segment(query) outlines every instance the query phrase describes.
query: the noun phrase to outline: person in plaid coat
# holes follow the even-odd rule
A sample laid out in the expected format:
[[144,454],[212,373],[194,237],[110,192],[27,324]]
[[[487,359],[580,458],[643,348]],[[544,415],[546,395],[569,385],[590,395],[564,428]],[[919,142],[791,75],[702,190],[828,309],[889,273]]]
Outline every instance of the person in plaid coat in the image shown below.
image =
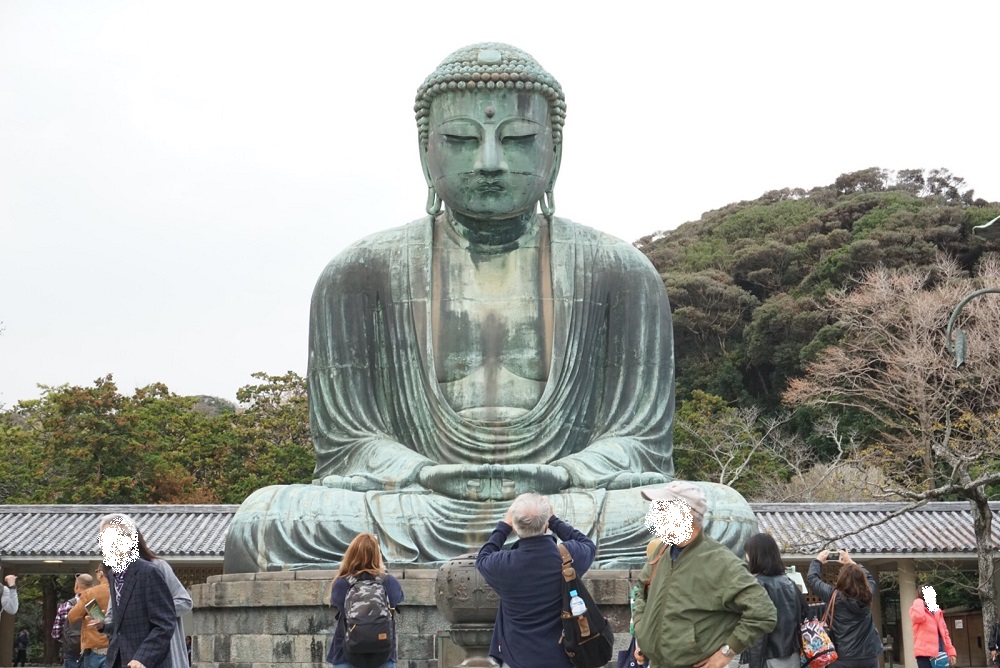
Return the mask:
[[102,547],[105,563],[110,566],[110,604],[112,620],[110,626],[105,625],[105,632],[109,632],[109,646],[106,665],[110,668],[162,668],[168,655],[175,625],[174,604],[166,582],[155,565],[138,557],[138,530],[128,518],[122,517],[112,522],[102,533]]

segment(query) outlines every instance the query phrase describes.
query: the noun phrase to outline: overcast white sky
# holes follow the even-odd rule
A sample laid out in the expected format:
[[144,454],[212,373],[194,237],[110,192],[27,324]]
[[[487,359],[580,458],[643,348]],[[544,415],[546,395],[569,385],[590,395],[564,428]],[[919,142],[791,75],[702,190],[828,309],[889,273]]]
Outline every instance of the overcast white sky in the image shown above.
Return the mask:
[[449,2],[153,2],[0,0],[0,322],[0,404],[38,396],[37,384],[86,384],[110,372],[124,391],[159,380],[179,394],[209,394],[232,399],[254,371],[305,373],[308,305],[313,284],[327,261],[354,239],[422,216],[426,191],[418,163],[412,105],[416,86],[453,49],[478,41],[506,41],[527,50],[561,81],[569,102],[563,166],[555,193],[559,214],[630,240],[701,217],[702,212],[779,188],[830,184],[840,173],[875,166],[892,169],[947,167],[988,200],[1000,200],[996,91],[1000,2],[835,2]]

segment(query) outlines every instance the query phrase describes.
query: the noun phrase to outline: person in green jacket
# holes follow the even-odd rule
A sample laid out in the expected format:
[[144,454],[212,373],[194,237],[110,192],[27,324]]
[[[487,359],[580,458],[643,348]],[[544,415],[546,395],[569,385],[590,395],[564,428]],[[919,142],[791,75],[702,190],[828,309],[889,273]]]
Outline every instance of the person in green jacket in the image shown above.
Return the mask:
[[642,490],[643,497],[654,502],[652,509],[662,519],[652,527],[664,543],[654,557],[647,562],[640,574],[641,587],[636,598],[633,619],[639,651],[650,660],[650,668],[724,668],[747,647],[774,628],[777,620],[776,610],[766,591],[749,572],[745,563],[730,550],[702,532],[702,523],[708,508],[704,491],[689,482],[675,481],[661,488]]

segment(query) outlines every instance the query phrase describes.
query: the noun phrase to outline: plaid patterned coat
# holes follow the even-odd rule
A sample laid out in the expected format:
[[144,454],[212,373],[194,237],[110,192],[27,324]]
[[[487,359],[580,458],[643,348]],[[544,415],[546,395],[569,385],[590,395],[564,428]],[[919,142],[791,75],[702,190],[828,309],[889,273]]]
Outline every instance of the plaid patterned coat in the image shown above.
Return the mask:
[[162,668],[168,653],[175,623],[174,603],[166,583],[157,568],[151,563],[138,559],[126,569],[120,595],[116,595],[115,588],[112,583],[110,600],[113,618],[111,630],[105,629],[110,639],[106,665],[113,666],[119,655],[124,668],[130,660],[136,659],[147,668]]

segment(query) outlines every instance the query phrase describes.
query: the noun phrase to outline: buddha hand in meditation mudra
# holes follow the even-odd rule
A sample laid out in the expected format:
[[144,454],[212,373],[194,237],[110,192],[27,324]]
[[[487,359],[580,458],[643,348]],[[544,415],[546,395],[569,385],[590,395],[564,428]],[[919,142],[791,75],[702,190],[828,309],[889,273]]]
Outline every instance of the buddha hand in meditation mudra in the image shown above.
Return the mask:
[[[231,524],[225,551],[226,573],[327,566],[337,563],[357,532],[375,532],[389,563],[440,563],[482,544],[515,496],[528,490],[550,495],[556,514],[592,537],[598,543],[598,563],[622,567],[641,559],[650,536],[643,524],[647,507],[639,488],[672,480],[673,360],[670,310],[661,278],[645,257],[628,243],[554,215],[553,190],[559,168],[566,106],[560,85],[527,54],[508,45],[488,43],[463,48],[449,56],[418,90],[416,108],[421,161],[428,186],[427,217],[359,241],[332,260],[318,280],[311,304],[308,381],[311,427],[317,459],[313,485],[266,486],[246,498]],[[710,505],[706,531],[736,549],[757,523],[747,503],[729,487],[704,483]]]

